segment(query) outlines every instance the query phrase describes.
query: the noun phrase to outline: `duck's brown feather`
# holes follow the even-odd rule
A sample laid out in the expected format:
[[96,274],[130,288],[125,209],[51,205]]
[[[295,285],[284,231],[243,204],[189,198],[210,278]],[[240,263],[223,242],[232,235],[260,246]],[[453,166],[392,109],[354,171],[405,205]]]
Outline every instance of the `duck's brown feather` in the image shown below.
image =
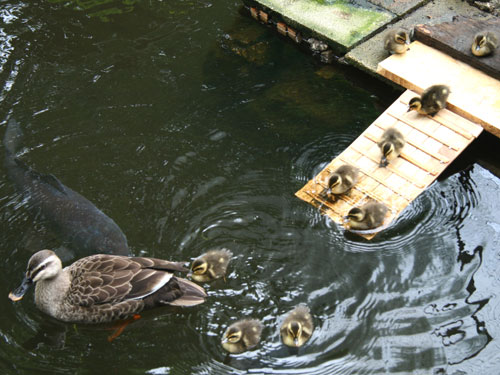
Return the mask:
[[143,310],[167,304],[182,306],[191,306],[204,302],[206,294],[203,288],[187,280],[175,277],[173,271],[189,271],[180,263],[170,262],[153,258],[136,258],[100,254],[82,258],[59,272],[69,276],[69,284],[63,295],[54,294],[58,281],[44,280],[37,282],[36,301],[38,306],[48,314],[63,321],[93,323],[107,322],[117,319],[124,319]]

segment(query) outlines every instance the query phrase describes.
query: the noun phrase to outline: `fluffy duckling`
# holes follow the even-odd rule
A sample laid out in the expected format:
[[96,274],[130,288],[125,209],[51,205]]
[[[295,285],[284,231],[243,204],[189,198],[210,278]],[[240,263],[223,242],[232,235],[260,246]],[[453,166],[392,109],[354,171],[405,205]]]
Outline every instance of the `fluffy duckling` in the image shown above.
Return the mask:
[[357,182],[359,174],[358,168],[345,164],[336,169],[328,178],[326,182],[328,186],[329,192],[336,195],[345,193],[351,189]]
[[406,52],[409,48],[410,39],[407,32],[402,29],[396,29],[389,31],[386,35],[384,39],[384,48],[392,54],[402,54]]
[[191,275],[192,279],[198,282],[207,282],[224,277],[225,276],[228,265],[233,254],[230,250],[222,248],[224,249],[212,250],[207,252],[194,260],[191,266]]
[[376,202],[371,202],[359,207],[355,207],[351,209],[348,213],[346,217],[349,223],[350,229],[359,230],[365,230],[377,228],[383,224],[388,208],[384,205],[380,203]]
[[449,87],[445,85],[434,85],[429,87],[422,93],[421,97],[415,97],[410,100],[409,105],[408,111],[414,110],[421,114],[426,115],[434,116],[437,112],[445,107],[447,99],[451,91]]
[[281,337],[284,344],[291,347],[299,347],[309,340],[312,335],[313,329],[313,321],[308,307],[304,305],[299,305],[287,315],[280,329]]
[[492,53],[497,48],[498,44],[498,38],[494,33],[490,32],[483,32],[475,35],[471,48],[472,53],[476,56],[486,56]]
[[377,144],[381,150],[382,154],[381,160],[379,166],[382,167],[386,167],[390,161],[396,159],[400,155],[403,148],[406,142],[402,134],[396,129],[391,127],[391,128],[386,129],[381,138]]
[[221,342],[224,349],[230,353],[235,354],[242,353],[255,347],[259,343],[263,327],[261,321],[254,319],[243,319],[234,323],[227,328],[224,334]]

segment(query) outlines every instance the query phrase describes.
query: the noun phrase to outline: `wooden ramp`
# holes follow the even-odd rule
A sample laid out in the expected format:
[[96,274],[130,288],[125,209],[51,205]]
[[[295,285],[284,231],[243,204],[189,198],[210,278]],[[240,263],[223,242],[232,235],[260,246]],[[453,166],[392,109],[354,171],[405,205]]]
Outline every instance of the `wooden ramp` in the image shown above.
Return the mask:
[[[417,94],[408,90],[381,115],[346,149],[301,189],[296,192],[296,196],[318,208],[337,223],[343,225],[343,218],[352,207],[361,205],[371,200],[383,203],[390,209],[380,230],[384,228],[407,206],[437,178],[440,173],[483,131],[482,127],[446,109],[442,110],[433,118],[420,115],[414,111],[407,112],[409,100]],[[360,180],[347,195],[341,195],[335,202],[323,197],[322,193],[327,188],[325,181],[331,173],[342,164],[349,164],[360,168]],[[382,155],[376,143],[387,127],[395,127],[403,134],[407,142],[400,157],[393,161],[385,168],[378,167]],[[376,233],[358,233],[370,240]]]
[[447,84],[451,89],[451,93],[448,99],[447,108],[463,117],[481,125],[489,132],[500,138],[500,81],[472,67],[420,42],[416,41],[410,45],[410,50],[402,55],[392,55],[378,64],[378,72],[385,77],[408,89],[412,90],[420,94],[426,88],[435,84]]

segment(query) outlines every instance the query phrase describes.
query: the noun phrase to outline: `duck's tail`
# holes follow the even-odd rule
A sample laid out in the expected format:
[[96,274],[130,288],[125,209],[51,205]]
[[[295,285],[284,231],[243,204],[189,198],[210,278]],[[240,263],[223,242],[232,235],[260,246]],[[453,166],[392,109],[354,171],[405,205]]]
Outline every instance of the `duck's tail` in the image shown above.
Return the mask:
[[183,293],[181,297],[169,303],[170,305],[179,306],[192,306],[200,304],[204,302],[207,295],[204,289],[200,286],[188,280],[181,278],[176,278],[177,281]]

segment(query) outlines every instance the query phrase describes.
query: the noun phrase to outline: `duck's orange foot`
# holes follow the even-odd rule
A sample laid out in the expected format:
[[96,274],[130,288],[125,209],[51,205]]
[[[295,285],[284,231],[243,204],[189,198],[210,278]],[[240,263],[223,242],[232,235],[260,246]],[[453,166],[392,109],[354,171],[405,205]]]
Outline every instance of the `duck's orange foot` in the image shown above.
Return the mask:
[[112,328],[114,328],[114,332],[107,338],[108,342],[111,342],[119,336],[123,331],[126,327],[128,325],[142,317],[138,314],[134,314],[132,317],[125,320],[120,321]]

